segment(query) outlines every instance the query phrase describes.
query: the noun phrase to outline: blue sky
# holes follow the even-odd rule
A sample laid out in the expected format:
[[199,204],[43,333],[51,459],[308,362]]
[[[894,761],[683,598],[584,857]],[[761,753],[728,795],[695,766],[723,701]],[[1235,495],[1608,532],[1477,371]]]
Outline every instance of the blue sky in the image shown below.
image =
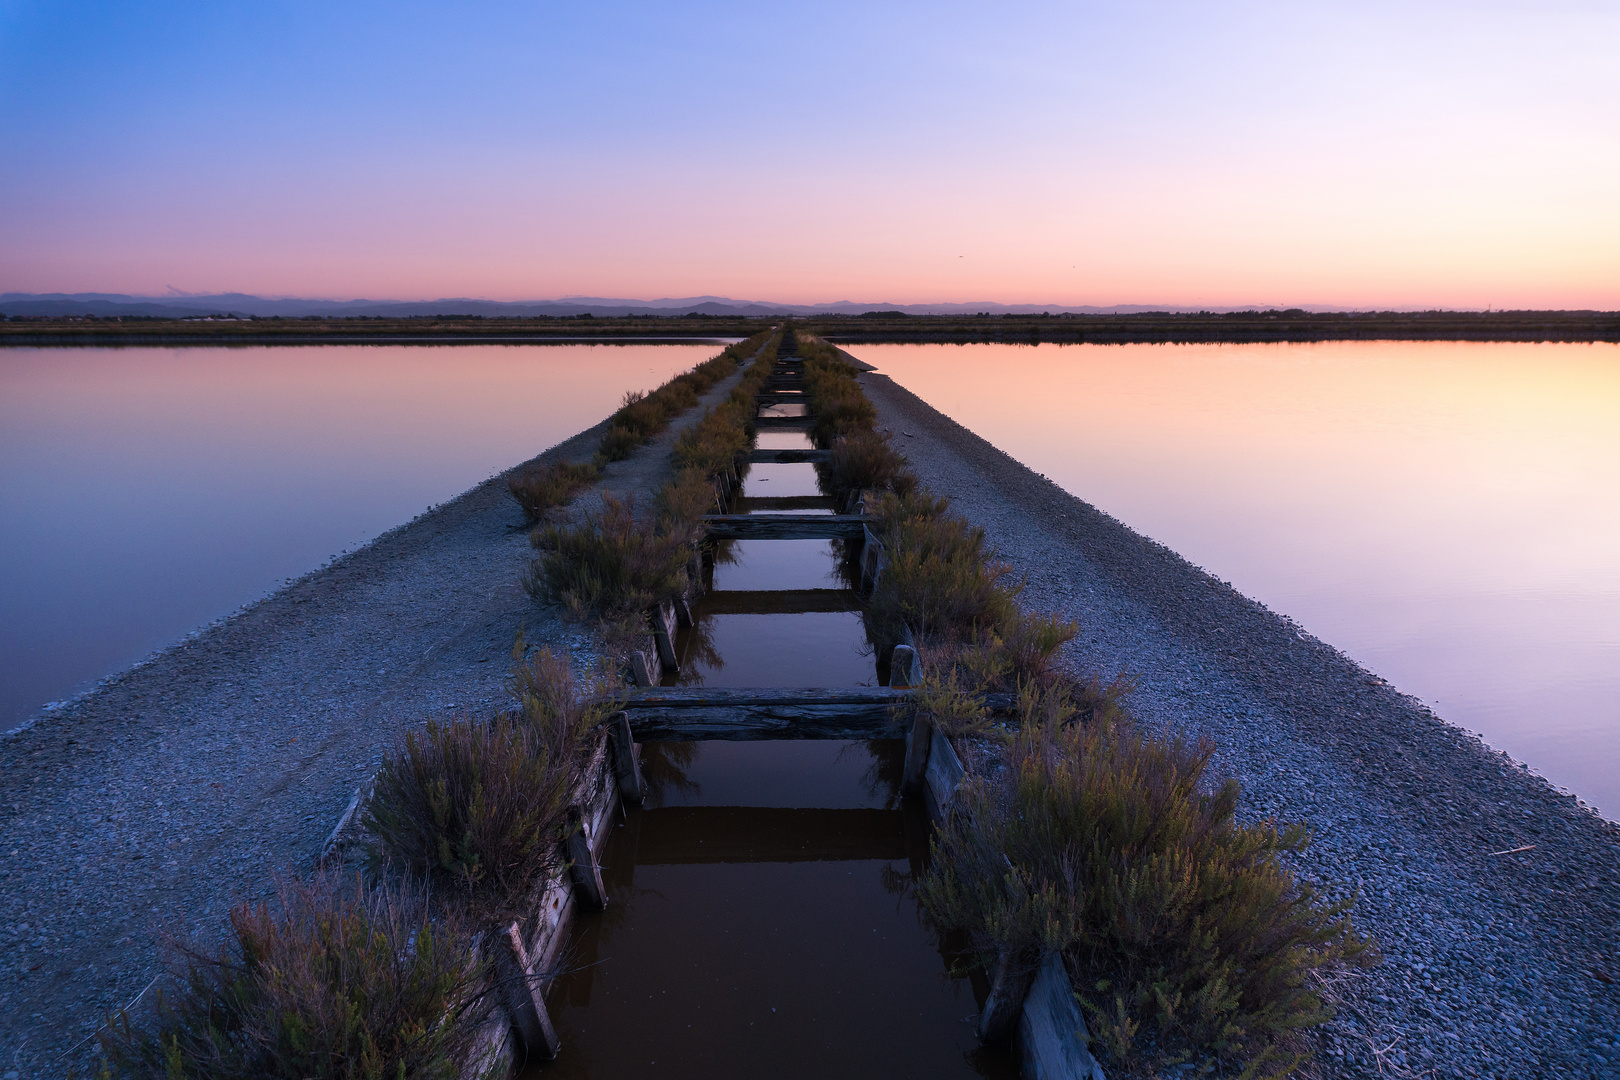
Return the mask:
[[1620,7],[1610,4],[779,4],[263,4],[237,10],[202,4],[0,3],[0,290],[217,291],[373,297],[723,294],[797,301],[844,299],[1267,303],[1620,306]]

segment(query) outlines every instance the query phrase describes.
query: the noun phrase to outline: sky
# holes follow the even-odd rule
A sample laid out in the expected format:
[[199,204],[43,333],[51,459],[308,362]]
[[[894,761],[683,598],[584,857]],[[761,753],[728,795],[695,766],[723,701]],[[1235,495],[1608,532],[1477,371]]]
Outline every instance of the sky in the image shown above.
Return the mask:
[[853,301],[1620,309],[1620,4],[1605,2],[1385,0],[1326,3],[999,2],[561,3],[266,0],[258,4],[0,0],[0,291],[211,292],[373,299],[725,296],[802,303]]

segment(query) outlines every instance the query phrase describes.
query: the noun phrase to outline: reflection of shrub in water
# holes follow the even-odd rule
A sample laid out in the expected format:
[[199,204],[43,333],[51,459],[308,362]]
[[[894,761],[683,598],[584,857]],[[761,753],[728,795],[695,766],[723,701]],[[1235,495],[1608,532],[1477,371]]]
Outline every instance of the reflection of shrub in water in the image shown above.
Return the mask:
[[681,631],[678,636],[680,668],[675,677],[675,685],[688,686],[700,684],[707,673],[717,672],[725,666],[725,660],[718,651],[714,640],[715,626],[714,615],[702,611],[701,604],[693,608],[694,625]]
[[689,778],[687,772],[695,761],[699,747],[695,742],[663,742],[641,744],[641,767],[648,794],[648,801],[655,804],[672,790],[688,796],[700,794],[701,785]]

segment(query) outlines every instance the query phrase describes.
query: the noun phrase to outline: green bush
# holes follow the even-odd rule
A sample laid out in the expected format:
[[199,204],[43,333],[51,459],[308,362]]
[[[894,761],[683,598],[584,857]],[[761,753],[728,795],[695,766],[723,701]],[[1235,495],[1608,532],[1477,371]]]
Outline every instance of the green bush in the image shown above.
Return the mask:
[[1170,737],[1145,737],[1124,723],[1028,723],[1010,736],[997,776],[968,778],[934,841],[934,860],[918,891],[926,913],[940,927],[966,932],[983,955],[1008,950],[1028,958],[1050,949],[1063,953],[1094,1036],[1118,1066],[1136,1074],[1197,1055],[1280,1076],[1303,1060],[1292,1034],[1331,1015],[1306,974],[1367,956],[1368,944],[1350,926],[1349,901],[1327,904],[1279,863],[1279,854],[1301,851],[1309,841],[1303,825],[1236,824],[1239,788],[1230,781],[1210,794],[1199,791],[1214,747]]
[[1015,599],[1018,589],[1004,584],[1012,568],[991,558],[983,531],[948,513],[948,502],[920,492],[903,498],[887,492],[876,507],[880,533],[887,551],[888,565],[868,600],[868,624],[878,636],[892,643],[900,639],[902,625],[921,638],[945,641],[970,642],[982,634],[1013,625],[1019,617]]
[[547,758],[567,763],[578,780],[594,748],[600,725],[618,708],[622,684],[606,667],[577,677],[569,653],[542,648],[530,653],[521,632],[514,645],[512,673],[506,688],[519,707],[519,713],[530,734],[538,740]]
[[529,725],[505,718],[483,721],[462,717],[443,722],[429,720],[424,729],[407,731],[383,762],[362,817],[374,870],[392,866],[429,879],[482,916],[498,917],[524,896],[537,879],[559,866],[559,833],[573,789],[577,757],[553,748]]
[[593,463],[579,464],[559,462],[545,464],[522,470],[508,478],[509,491],[518,502],[530,523],[539,520],[547,510],[567,504],[579,490],[595,481],[600,471]]
[[835,438],[830,445],[830,461],[818,468],[818,479],[822,490],[842,503],[855,492],[891,490],[899,482],[908,486],[915,484],[915,478],[905,470],[906,460],[879,435],[870,430],[845,433]]
[[108,1075],[135,1080],[456,1080],[487,1008],[479,993],[486,973],[473,963],[460,927],[446,915],[429,922],[423,897],[398,887],[367,888],[359,880],[326,876],[309,883],[279,882],[275,906],[240,904],[229,914],[229,937],[217,950],[201,951],[170,941],[171,975],[148,1014],[139,1021],[116,1013],[100,1036]]
[[524,587],[536,598],[562,604],[579,617],[619,618],[685,594],[690,535],[673,532],[637,514],[634,496],[621,499],[609,495],[600,514],[587,515],[577,524],[554,524],[535,532],[530,540],[541,553],[524,575]]

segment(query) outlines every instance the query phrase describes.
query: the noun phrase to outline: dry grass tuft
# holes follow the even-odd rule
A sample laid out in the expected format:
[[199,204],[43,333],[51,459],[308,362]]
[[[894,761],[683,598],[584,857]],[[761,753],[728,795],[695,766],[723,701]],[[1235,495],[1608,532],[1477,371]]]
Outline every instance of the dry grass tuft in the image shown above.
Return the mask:
[[368,887],[359,879],[328,875],[308,883],[279,881],[274,904],[240,904],[229,913],[229,938],[214,951],[169,942],[170,982],[140,1024],[123,1014],[115,1014],[100,1035],[107,1075],[136,1080],[278,1080],[378,1080],[401,1077],[448,1080],[458,1077],[487,1006],[479,993],[485,973],[471,961],[464,934],[453,918],[441,915],[429,922],[426,898],[409,887]]
[[1200,790],[1214,747],[1206,741],[1144,736],[1125,723],[1038,723],[1032,715],[1008,740],[997,776],[968,778],[934,842],[935,859],[918,892],[925,909],[938,926],[966,932],[985,955],[1008,951],[1031,961],[1045,949],[1063,953],[1093,1033],[1117,1068],[1142,1076],[1191,1057],[1244,1069],[1251,1075],[1284,1075],[1302,1061],[1294,1034],[1330,1015],[1306,974],[1366,958],[1370,945],[1350,926],[1348,902],[1326,903],[1282,866],[1278,856],[1303,850],[1309,840],[1303,825],[1236,824],[1237,784],[1229,781],[1210,794]]
[[550,509],[566,505],[578,491],[594,482],[600,474],[598,467],[593,463],[577,464],[560,462],[544,464],[523,470],[508,478],[509,491],[522,508],[529,522],[536,522]]

